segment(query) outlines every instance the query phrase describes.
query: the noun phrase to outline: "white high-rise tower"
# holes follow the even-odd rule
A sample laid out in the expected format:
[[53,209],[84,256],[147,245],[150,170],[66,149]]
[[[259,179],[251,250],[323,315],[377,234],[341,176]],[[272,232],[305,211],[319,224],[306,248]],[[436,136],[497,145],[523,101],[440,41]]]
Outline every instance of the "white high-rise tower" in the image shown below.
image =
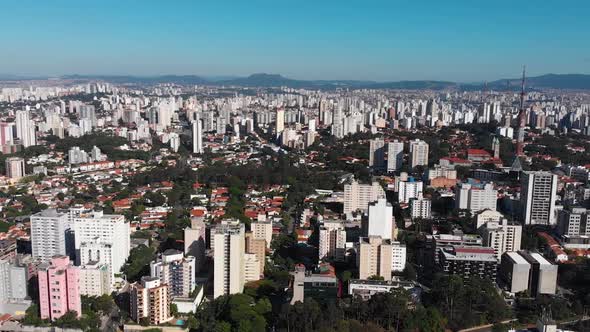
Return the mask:
[[21,141],[22,145],[26,148],[27,147],[36,145],[35,127],[33,122],[30,119],[30,115],[28,110],[21,110],[16,112],[16,120],[15,118],[16,126],[16,132],[17,136]]
[[193,121],[192,127],[193,139],[193,153],[197,154],[201,154],[204,153],[202,138],[203,130],[202,124],[199,118],[198,120]]

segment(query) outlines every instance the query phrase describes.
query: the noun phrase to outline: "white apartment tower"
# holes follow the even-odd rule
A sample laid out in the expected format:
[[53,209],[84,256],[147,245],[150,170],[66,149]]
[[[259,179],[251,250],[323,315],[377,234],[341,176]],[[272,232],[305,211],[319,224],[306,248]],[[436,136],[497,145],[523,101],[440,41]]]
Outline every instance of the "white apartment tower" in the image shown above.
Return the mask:
[[16,122],[16,132],[17,138],[21,139],[21,143],[25,148],[27,147],[36,145],[36,137],[35,126],[34,122],[30,118],[30,114],[28,110],[20,110],[16,112],[15,124]]
[[420,165],[424,166],[428,166],[428,161],[429,147],[427,143],[421,140],[417,139],[410,142],[409,148],[410,158],[410,164],[412,168]]
[[102,211],[95,211],[82,208],[72,208],[69,213],[70,223],[74,231],[75,245],[77,264],[84,265],[94,262],[108,265],[114,281],[114,275],[120,271],[129,255],[130,251],[130,232],[129,225],[125,220],[124,215],[107,215],[102,213]]
[[555,204],[557,188],[557,176],[549,172],[539,171],[535,172],[523,172],[521,179],[521,203],[523,220],[525,225],[532,225],[536,224],[551,225],[555,224]]
[[413,178],[409,177],[407,181],[400,181],[398,185],[398,201],[401,203],[409,203],[412,199],[416,199],[422,197],[423,189],[423,181],[417,181]]
[[376,201],[369,204],[368,215],[368,236],[378,236],[382,238],[387,240],[392,239],[394,229],[393,220],[393,209],[392,205],[387,202],[385,198],[381,198]]
[[285,113],[284,109],[278,109],[276,110],[275,129],[275,134],[277,138],[281,133],[282,133],[285,128]]
[[204,153],[203,143],[202,138],[203,134],[203,130],[202,123],[200,119],[195,119],[192,124],[193,144],[193,153],[196,154],[200,154]]
[[237,222],[226,222],[217,226],[213,231],[214,271],[214,298],[224,295],[240,293],[243,291],[244,283],[244,275],[245,269],[244,265],[245,243],[245,230],[244,225]]
[[32,215],[31,218],[31,236],[32,256],[39,259],[43,262],[49,262],[52,257],[66,255],[66,232],[70,227],[70,223],[68,213],[60,212],[55,209],[47,209]]
[[389,142],[388,145],[387,169],[388,172],[394,172],[400,170],[403,164],[403,152],[404,146],[403,142],[395,140],[393,142]]
[[497,191],[494,187],[493,183],[480,184],[462,183],[456,187],[455,196],[455,208],[462,210],[469,210],[474,213],[476,213],[485,210],[490,210],[495,211],[497,204]]

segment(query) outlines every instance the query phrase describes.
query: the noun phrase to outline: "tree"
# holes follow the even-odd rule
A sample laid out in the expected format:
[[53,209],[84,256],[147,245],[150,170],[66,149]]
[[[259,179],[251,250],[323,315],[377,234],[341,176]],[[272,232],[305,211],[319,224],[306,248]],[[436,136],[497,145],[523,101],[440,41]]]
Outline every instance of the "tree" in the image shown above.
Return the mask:
[[382,276],[377,275],[373,275],[369,277],[368,276],[368,280],[372,280],[383,281],[384,279],[384,277]]
[[414,267],[411,263],[407,263],[405,267],[403,273],[403,275],[405,279],[414,281],[417,279],[417,275],[416,271]]
[[40,326],[44,324],[44,321],[40,318],[39,313],[39,307],[37,304],[33,304],[26,309],[25,314],[25,315],[22,321],[24,325]]
[[170,304],[170,312],[172,316],[176,317],[178,314],[178,308],[176,304],[175,303],[171,303],[173,304]]
[[139,320],[139,324],[142,326],[148,326],[150,325],[150,321],[148,317],[141,317]]

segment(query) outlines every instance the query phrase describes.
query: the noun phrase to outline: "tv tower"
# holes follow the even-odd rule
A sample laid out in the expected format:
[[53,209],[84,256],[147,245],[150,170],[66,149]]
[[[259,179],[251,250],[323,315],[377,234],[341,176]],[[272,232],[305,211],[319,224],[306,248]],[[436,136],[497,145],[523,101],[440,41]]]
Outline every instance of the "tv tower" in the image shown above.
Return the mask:
[[516,156],[520,156],[524,155],[524,134],[525,136],[524,128],[526,124],[526,114],[524,106],[525,90],[526,70],[526,66],[523,66],[522,80],[521,83],[520,103],[520,107],[518,115],[518,129],[516,149]]

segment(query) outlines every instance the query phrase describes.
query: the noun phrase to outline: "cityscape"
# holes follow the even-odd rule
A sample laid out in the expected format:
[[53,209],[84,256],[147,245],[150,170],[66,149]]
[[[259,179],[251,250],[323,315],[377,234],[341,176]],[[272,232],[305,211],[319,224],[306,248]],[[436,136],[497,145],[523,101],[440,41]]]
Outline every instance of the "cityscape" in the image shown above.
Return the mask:
[[[374,44],[386,32],[398,32],[394,17],[374,12],[375,6],[385,11],[415,12],[415,5],[369,4],[271,4],[197,4],[181,1],[176,6],[147,0],[144,8],[112,2],[94,6],[59,0],[53,4],[8,4],[0,26],[13,32],[3,43],[10,48],[0,59],[0,331],[194,331],[415,332],[590,331],[590,62],[579,55],[589,50],[574,36],[590,35],[587,23],[572,12],[590,9],[585,3],[530,8],[529,14],[541,18],[552,16],[558,28],[544,27],[546,36],[572,36],[554,44],[562,53],[522,52],[509,60],[485,56],[488,66],[471,59],[457,65],[454,52],[442,47],[435,57],[405,57],[403,49],[415,47],[398,33],[390,37],[397,42],[399,58]],[[473,26],[469,14],[479,9],[460,1],[424,15],[451,15],[455,23],[441,28],[448,40],[434,41],[420,50],[458,43],[451,30],[458,27],[475,29],[460,39],[461,49],[480,44],[480,33],[493,42],[508,27]],[[343,20],[354,16],[360,28],[333,27],[332,12]],[[235,26],[207,29],[208,20],[227,21],[225,14],[235,15]],[[333,62],[316,41],[334,37]],[[426,24],[407,35],[436,34],[438,27]],[[528,36],[532,30],[527,19],[509,26]],[[493,6],[502,22],[513,22],[500,3]],[[286,25],[301,20],[303,27],[270,26],[282,14]],[[145,31],[133,30],[137,20],[156,15],[162,20],[142,21]],[[95,21],[95,17],[114,9],[112,23]],[[485,45],[510,53],[520,46]],[[25,44],[37,40],[42,47],[24,52]],[[326,24],[313,22],[319,13],[326,14]],[[199,46],[188,45],[195,29]],[[576,59],[567,60],[573,47],[576,43]],[[308,48],[295,49],[306,37]],[[89,38],[71,43],[79,33]],[[361,55],[349,46],[362,46]],[[57,20],[45,26],[48,15]]]

